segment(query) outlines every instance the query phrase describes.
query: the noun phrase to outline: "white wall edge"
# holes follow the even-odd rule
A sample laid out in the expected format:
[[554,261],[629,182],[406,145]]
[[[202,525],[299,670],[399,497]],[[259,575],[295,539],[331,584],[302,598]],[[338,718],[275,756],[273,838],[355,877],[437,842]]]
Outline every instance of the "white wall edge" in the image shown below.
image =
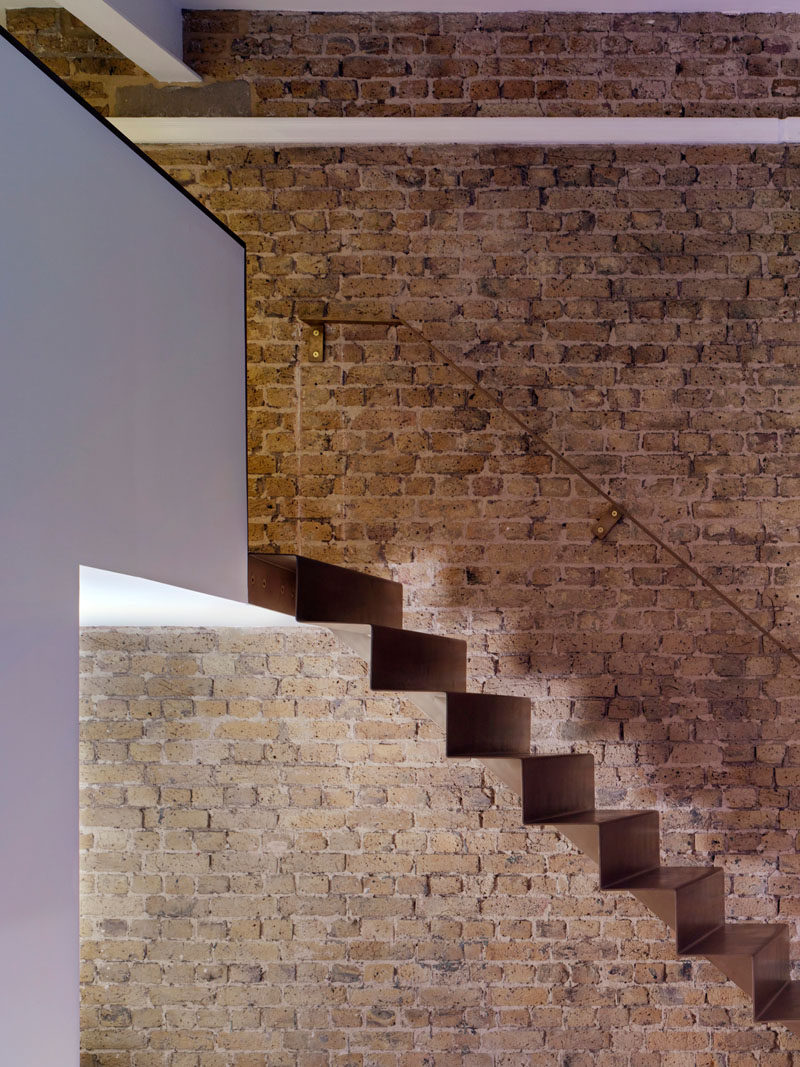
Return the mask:
[[772,145],[800,143],[800,118],[646,118],[612,117],[567,118],[507,117],[407,117],[374,118],[370,117],[242,118],[153,118],[135,117],[111,119],[120,131],[137,144],[255,145],[378,145],[473,144],[496,145],[700,145],[725,144]]
[[[181,57],[151,33],[144,29],[113,4],[104,0],[62,0],[61,5],[78,18],[124,55],[135,62],[158,81],[186,83],[203,81],[201,77],[183,62]],[[164,0],[163,15],[170,29],[169,38],[174,42],[182,42],[182,15],[180,7],[173,7],[171,0]]]

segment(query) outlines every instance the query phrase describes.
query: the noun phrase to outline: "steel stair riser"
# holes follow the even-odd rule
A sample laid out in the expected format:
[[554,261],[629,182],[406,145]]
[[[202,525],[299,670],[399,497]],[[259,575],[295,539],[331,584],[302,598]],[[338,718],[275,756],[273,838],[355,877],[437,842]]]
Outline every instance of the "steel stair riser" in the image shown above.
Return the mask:
[[370,673],[371,689],[405,692],[416,691],[432,691],[436,692],[463,691],[466,687],[466,642],[459,639],[448,638],[383,626],[372,626],[372,637]]
[[790,979],[789,943],[789,929],[785,927],[781,934],[777,937],[761,952],[753,959],[753,1002],[754,1018],[756,1019]]
[[402,584],[358,573],[336,565],[327,564],[301,556],[281,555],[270,556],[250,555],[248,565],[249,602],[277,611],[293,615],[299,622],[384,625],[398,628],[402,626]]
[[527,824],[549,824],[560,816],[593,809],[595,804],[594,759],[590,754],[573,754],[530,757],[522,761],[523,779],[523,821]]
[[754,1019],[764,1012],[789,979],[789,929],[782,925],[754,923],[729,924],[714,932],[690,948],[686,954],[702,956],[707,959],[749,996],[753,1001]]
[[491,694],[447,693],[446,755],[452,758],[472,758],[521,757],[530,753],[531,703],[527,698],[498,696]]
[[596,862],[599,869],[600,889],[615,888],[619,882],[636,874],[658,867],[660,858],[659,817],[657,812],[641,812],[622,819],[593,825],[565,824],[555,820],[553,825]]
[[758,1016],[759,1021],[767,1023],[779,1023],[789,1029],[796,1034],[800,1034],[800,981],[789,981],[777,995]]
[[788,974],[788,950],[787,957],[782,959],[773,947],[771,951],[764,950],[757,958],[750,959],[725,955],[705,955],[703,956],[752,999],[754,1020],[758,1018],[758,1014],[780,990],[785,982],[781,977],[784,972]]
[[296,577],[295,570],[281,565],[276,561],[282,557],[268,558],[250,555],[248,559],[248,599],[250,603],[277,612],[290,615],[296,618]]

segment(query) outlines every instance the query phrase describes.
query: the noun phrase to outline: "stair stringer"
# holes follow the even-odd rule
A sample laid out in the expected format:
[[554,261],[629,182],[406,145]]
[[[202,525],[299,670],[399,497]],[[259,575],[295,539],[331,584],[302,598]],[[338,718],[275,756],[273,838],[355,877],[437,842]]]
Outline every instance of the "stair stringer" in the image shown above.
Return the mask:
[[[367,666],[371,667],[371,629],[370,625],[323,623],[318,625],[332,632],[344,647],[366,662]],[[479,758],[484,767],[522,800],[522,760],[515,758]],[[446,737],[446,694],[434,692],[405,692],[401,695],[441,728],[442,734]],[[738,963],[731,964],[729,957],[676,950],[679,957],[704,958],[723,974],[726,979],[732,981],[748,996],[753,995],[746,976]],[[675,932],[663,908],[656,903],[657,894],[619,888],[617,892],[629,892],[657,918]],[[554,826],[574,847],[583,853],[597,866],[597,857],[588,853],[576,835],[572,835],[562,827]],[[800,1036],[800,1023],[781,1019],[781,1025]]]

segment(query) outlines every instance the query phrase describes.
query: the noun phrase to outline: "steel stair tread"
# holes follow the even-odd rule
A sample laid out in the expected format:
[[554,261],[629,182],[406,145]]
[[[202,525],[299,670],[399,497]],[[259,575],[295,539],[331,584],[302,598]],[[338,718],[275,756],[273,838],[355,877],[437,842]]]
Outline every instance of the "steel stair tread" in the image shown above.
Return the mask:
[[449,759],[469,759],[473,758],[486,759],[504,758],[517,759],[524,759],[531,755],[530,751],[508,750],[478,750],[467,753],[447,753]]
[[632,891],[639,890],[658,891],[656,890],[672,891],[677,890],[711,876],[715,872],[722,869],[715,867],[693,867],[663,866],[623,879],[614,888]]
[[462,639],[392,626],[371,625],[370,687],[375,691],[424,692],[461,692],[466,690],[467,642]]
[[765,1022],[795,1022],[800,1021],[800,981],[789,981],[758,1016],[758,1021]]
[[645,815],[654,813],[654,809],[629,810],[623,809],[590,809],[585,811],[555,815],[548,821],[555,825],[576,825],[591,826],[631,819]]
[[775,938],[780,936],[787,928],[785,924],[772,924],[747,922],[743,923],[727,924],[719,927],[693,944],[687,951],[686,955],[717,956],[734,956],[753,957]]

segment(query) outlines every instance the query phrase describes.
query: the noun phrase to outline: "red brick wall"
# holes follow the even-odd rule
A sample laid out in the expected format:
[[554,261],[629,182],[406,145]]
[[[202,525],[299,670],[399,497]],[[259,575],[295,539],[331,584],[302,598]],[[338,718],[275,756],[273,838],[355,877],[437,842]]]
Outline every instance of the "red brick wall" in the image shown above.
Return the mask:
[[[800,19],[799,15],[645,14],[628,15],[511,13],[478,15],[396,14],[374,15],[188,11],[185,20],[186,60],[211,82],[242,83],[252,115],[598,115],[781,116],[794,114],[800,90]],[[64,11],[34,10],[9,12],[10,29],[103,110],[131,114],[129,88],[149,83],[147,77]],[[162,112],[193,113],[187,93],[166,89],[160,93]],[[206,87],[203,107],[214,97]]]
[[603,114],[642,115],[791,114],[792,100],[800,93],[799,18],[795,15],[728,16],[711,14],[543,14],[539,13],[364,15],[196,12],[187,14],[186,58],[204,75],[225,79],[245,77],[254,85],[255,114],[577,115]]

